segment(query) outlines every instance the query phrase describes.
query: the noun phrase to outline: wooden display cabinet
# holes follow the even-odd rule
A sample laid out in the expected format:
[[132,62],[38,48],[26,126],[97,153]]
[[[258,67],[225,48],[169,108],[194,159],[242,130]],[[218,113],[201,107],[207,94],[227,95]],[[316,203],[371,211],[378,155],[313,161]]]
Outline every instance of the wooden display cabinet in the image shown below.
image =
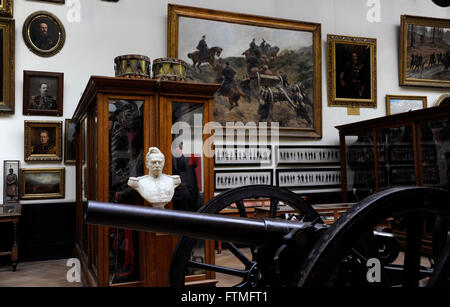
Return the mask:
[[[201,133],[205,123],[213,121],[213,96],[220,85],[165,81],[105,77],[92,76],[89,81],[72,118],[76,125],[77,154],[76,171],[76,253],[81,262],[83,283],[88,286],[167,286],[170,262],[178,237],[169,235],[132,231],[100,226],[86,225],[83,219],[88,200],[135,205],[149,205],[138,193],[127,186],[128,177],[148,174],[145,164],[145,157],[149,147],[157,146],[165,156],[165,165],[163,170],[164,174],[179,174],[183,183],[193,195],[188,203],[185,197],[176,192],[173,201],[166,206],[167,209],[185,209],[184,205],[189,204],[191,209],[201,205],[213,197],[213,160],[202,154],[202,146],[212,133]],[[172,134],[172,125],[177,122],[188,123],[179,126],[185,129],[182,133],[200,132],[200,137],[194,140],[194,133],[189,139],[193,142],[183,142],[184,147],[178,146],[177,150],[182,150],[184,156],[172,159],[172,141],[178,144],[179,131],[174,129],[176,134]],[[198,251],[206,263],[214,263],[214,243],[207,241]],[[214,277],[212,272],[199,273],[185,278],[187,282],[201,282],[210,283]]]
[[425,186],[432,186],[450,189],[450,105],[434,107],[348,124],[335,127],[339,130],[340,140],[343,201],[358,201],[371,194],[391,187],[412,185]]

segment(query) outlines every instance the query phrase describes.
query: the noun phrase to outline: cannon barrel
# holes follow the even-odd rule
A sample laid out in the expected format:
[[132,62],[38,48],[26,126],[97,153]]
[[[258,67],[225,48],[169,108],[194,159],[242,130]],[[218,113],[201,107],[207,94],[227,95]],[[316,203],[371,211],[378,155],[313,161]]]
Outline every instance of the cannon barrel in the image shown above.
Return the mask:
[[[226,217],[221,215],[173,210],[161,209],[139,206],[97,202],[89,200],[85,216],[85,222],[91,224],[142,231],[179,235],[203,239],[226,241],[248,244],[261,244],[270,240],[279,240],[293,230],[304,230],[316,227],[320,227],[307,222],[296,222],[283,220],[235,217]],[[306,236],[299,235],[298,240],[305,244]],[[306,235],[306,231],[295,232],[301,233]]]

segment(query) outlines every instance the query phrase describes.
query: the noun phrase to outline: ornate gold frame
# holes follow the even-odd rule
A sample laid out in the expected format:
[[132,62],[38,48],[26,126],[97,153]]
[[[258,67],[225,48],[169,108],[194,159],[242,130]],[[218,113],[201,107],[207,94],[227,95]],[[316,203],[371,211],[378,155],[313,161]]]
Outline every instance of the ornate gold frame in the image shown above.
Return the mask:
[[[20,199],[25,200],[41,199],[64,198],[65,196],[65,167],[61,168],[39,168],[31,169],[29,168],[21,169],[20,174]],[[25,191],[26,174],[37,174],[39,173],[59,173],[59,193],[30,193],[26,194]]]
[[[328,34],[327,37],[327,70],[328,106],[333,107],[349,107],[356,108],[354,107],[377,108],[377,71],[376,48],[376,39],[371,38],[347,36]],[[337,97],[336,92],[336,60],[336,43],[343,44],[368,46],[370,49],[370,99],[361,99],[355,98]]]
[[[40,56],[44,57],[48,57],[52,56],[56,54],[61,50],[64,45],[66,36],[65,29],[61,21],[56,16],[49,12],[45,11],[37,11],[28,16],[23,25],[22,32],[23,38],[28,48],[34,53]],[[43,17],[52,20],[55,25],[58,29],[58,33],[59,39],[55,46],[48,50],[40,49],[32,42],[30,34],[30,27],[32,22],[36,19]]]
[[9,17],[13,17],[13,0],[2,0],[0,4],[0,16]]
[[[62,121],[24,121],[24,129],[25,133],[24,140],[24,161],[62,161]],[[56,133],[54,143],[55,148],[56,146],[56,154],[32,154],[32,128],[56,128]]]
[[279,136],[293,137],[318,138],[322,138],[322,102],[321,77],[322,73],[321,68],[321,24],[317,23],[299,21],[238,13],[187,6],[168,4],[168,37],[167,48],[169,57],[178,57],[178,49],[179,33],[178,29],[179,23],[179,17],[186,17],[239,24],[270,28],[309,32],[312,34],[313,52],[313,79],[312,83],[313,91],[313,127],[303,128],[286,127],[286,128],[281,127],[279,131]]
[[3,99],[0,103],[0,113],[14,114],[15,110],[15,46],[15,20],[8,18],[0,18],[0,30],[4,32],[3,39],[3,46],[0,47],[3,48],[2,68],[3,66],[3,82],[2,87],[3,95]]
[[427,97],[425,96],[418,96],[398,95],[386,95],[386,115],[391,115],[391,103],[390,103],[392,99],[412,100],[421,100],[422,102],[422,107],[425,108],[427,107]]
[[[424,79],[407,77],[408,55],[407,53],[408,49],[408,26],[411,25],[444,28],[450,29],[450,19],[441,19],[407,15],[401,15],[400,38],[400,50],[399,73],[399,86],[415,86],[438,87],[450,87],[450,80]],[[429,57],[423,60],[429,61]]]

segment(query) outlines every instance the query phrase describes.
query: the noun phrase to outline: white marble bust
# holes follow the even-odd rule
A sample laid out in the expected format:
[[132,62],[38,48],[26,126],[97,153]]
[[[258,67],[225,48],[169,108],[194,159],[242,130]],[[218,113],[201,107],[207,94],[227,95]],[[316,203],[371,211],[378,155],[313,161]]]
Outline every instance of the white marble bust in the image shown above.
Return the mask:
[[157,147],[150,147],[146,156],[146,165],[149,170],[149,175],[145,175],[140,177],[130,177],[128,181],[128,185],[137,191],[143,198],[149,202],[152,207],[159,208],[163,208],[169,202],[170,202],[174,194],[174,190],[181,182],[179,175],[168,175],[161,173],[164,166],[165,157]]

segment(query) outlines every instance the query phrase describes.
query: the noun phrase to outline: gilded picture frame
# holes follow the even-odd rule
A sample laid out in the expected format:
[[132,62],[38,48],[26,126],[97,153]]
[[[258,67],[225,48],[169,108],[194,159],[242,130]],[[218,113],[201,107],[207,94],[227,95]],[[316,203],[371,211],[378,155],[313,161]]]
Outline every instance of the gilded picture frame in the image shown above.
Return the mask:
[[25,200],[44,199],[65,198],[65,168],[22,168],[20,175],[20,199]]
[[0,18],[1,50],[0,58],[2,59],[2,64],[0,74],[1,79],[0,80],[1,84],[0,91],[0,113],[9,114],[14,114],[15,110],[15,38],[15,20],[8,18]]
[[401,15],[400,38],[399,85],[404,86],[439,87],[446,88],[450,87],[450,53],[448,52],[450,45],[450,39],[448,34],[450,30],[450,19],[445,19],[406,15]]
[[0,16],[7,17],[13,17],[14,4],[13,0],[1,0],[0,3]]
[[22,33],[23,38],[26,45],[33,53],[43,57],[50,57],[60,52],[64,45],[66,37],[65,29],[58,17],[47,11],[38,11],[29,15],[23,24]]
[[329,34],[327,36],[327,76],[328,98],[328,106],[333,107],[372,108],[377,108],[377,59],[376,54],[377,46],[377,42],[375,38],[358,37]]
[[[187,82],[214,83],[222,83],[222,87],[217,91],[214,101],[214,121],[224,125],[229,122],[255,123],[259,129],[258,123],[278,123],[279,136],[307,138],[322,138],[321,67],[321,24],[317,23],[292,20],[169,4],[168,9],[168,56],[182,59],[188,64],[186,78]],[[207,44],[207,55],[202,58],[201,53],[195,49],[203,35]],[[223,76],[230,68],[234,71],[233,82]],[[274,124],[266,127],[278,127]]]
[[24,129],[25,133],[24,140],[24,160],[29,162],[34,161],[62,161],[62,121],[24,121]]
[[386,115],[392,115],[409,111],[422,109],[427,107],[427,96],[419,96],[397,95],[386,95]]
[[23,75],[23,114],[26,115],[63,116],[63,102],[64,74],[59,72],[32,71],[24,70]]

